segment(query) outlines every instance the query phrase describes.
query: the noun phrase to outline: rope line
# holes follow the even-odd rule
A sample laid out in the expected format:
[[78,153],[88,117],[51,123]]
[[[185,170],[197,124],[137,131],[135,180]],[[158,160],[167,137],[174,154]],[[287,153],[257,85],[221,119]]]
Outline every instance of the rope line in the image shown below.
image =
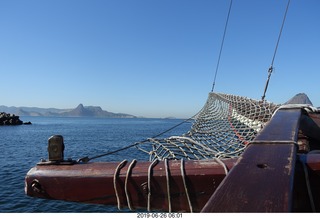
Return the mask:
[[226,21],[223,35],[221,44],[219,54],[217,63],[215,73],[212,87],[211,92],[213,92],[215,85],[217,75],[219,67],[221,56],[222,52],[225,39],[227,28],[229,20],[231,10],[232,6],[232,2],[234,1],[230,0],[230,3],[227,17]]
[[306,164],[303,162],[301,162],[301,163],[303,167],[305,178],[306,185],[309,198],[310,204],[312,211],[312,212],[316,212],[316,211],[313,195],[311,189],[311,187],[309,177],[308,170]]
[[151,179],[152,169],[156,166],[159,161],[158,160],[154,160],[149,166],[148,171],[148,198],[147,207],[147,211],[150,211],[151,209],[151,194],[152,196],[151,189]]
[[171,200],[170,185],[170,179],[169,170],[168,159],[165,159],[164,162],[165,166],[166,180],[167,189],[168,205],[168,212],[171,213],[172,211]]
[[195,114],[187,119],[186,119],[181,122],[154,136],[150,138],[143,140],[139,142],[134,143],[119,149],[105,153],[91,157],[85,156],[87,157],[83,157],[77,160],[78,163],[82,162],[85,163],[89,162],[91,160],[114,154],[121,151],[126,150],[130,148],[135,147],[145,152],[147,152],[137,146],[140,145],[149,141],[151,140],[149,139],[154,139],[163,135],[174,129],[187,122],[194,119],[203,109],[203,108],[200,110]]
[[117,188],[116,183],[118,177],[120,172],[120,169],[124,167],[126,165],[127,161],[128,160],[124,160],[120,163],[118,163],[120,164],[116,167],[113,179],[114,188],[117,201],[117,205],[119,210],[121,210],[121,204]]
[[184,160],[182,157],[181,161],[180,170],[181,170],[181,174],[184,186],[187,199],[190,211],[190,213],[193,213],[193,208],[189,194],[188,188],[187,186],[185,172]]
[[128,182],[132,169],[137,161],[135,158],[130,164],[127,171],[125,182],[125,193],[127,201],[127,204],[130,210],[134,210],[131,203],[131,199],[130,194],[128,188]]
[[155,138],[149,139],[137,148],[144,148],[143,152],[148,153],[150,161],[156,160],[173,159],[197,160],[219,158],[219,159],[237,157],[241,155],[249,143],[253,141],[257,135],[271,118],[273,114],[279,106],[265,101],[251,99],[239,96],[215,93],[209,93],[207,101],[201,112],[197,116],[190,130],[186,133],[180,136],[173,136],[166,138]]
[[[200,111],[193,116],[166,130],[150,138],[132,144],[119,149],[91,157],[83,157],[77,161],[85,163],[91,160],[113,154],[134,147],[144,152],[149,154],[150,161],[157,159],[162,160],[166,158],[173,159],[185,158],[186,159],[209,159],[214,157],[219,158],[227,158],[241,155],[248,143],[252,141],[265,124],[271,118],[270,116],[278,106],[267,102],[264,100],[273,68],[273,66],[284,26],[288,10],[290,4],[290,0],[288,0],[286,9],[270,67],[268,77],[262,98],[262,102],[238,96],[224,94],[220,94],[211,92],[205,105]],[[192,126],[190,131],[179,137],[173,138],[157,139],[162,135],[187,122],[195,118],[196,120]],[[231,0],[226,21],[213,83],[212,90],[214,89],[220,61],[232,7],[233,1]],[[152,150],[147,149],[151,144]],[[225,118],[229,118],[227,125]]]
[[272,67],[275,59],[278,47],[282,33],[286,18],[290,3],[291,0],[288,0],[285,12],[282,23],[279,34],[275,49],[271,64],[271,68]]
[[262,101],[266,100],[265,99],[265,97],[268,87],[271,76],[272,73],[274,68],[273,66],[276,55],[278,48],[278,47],[282,33],[286,18],[290,3],[291,0],[288,0],[285,12],[282,23],[278,37],[276,45],[273,56],[270,67],[269,66],[268,72],[268,76],[264,90],[264,92],[262,96]]
[[[163,132],[155,136],[120,149],[87,159],[88,160],[104,156],[121,151],[133,146],[145,153],[149,155],[149,161],[171,159],[197,160],[208,159],[216,159],[224,168],[226,174],[228,173],[228,169],[220,159],[238,157],[243,153],[249,144],[256,143],[254,140],[257,135],[271,118],[279,106],[266,101],[255,100],[240,96],[209,92],[207,101],[201,111],[194,116],[195,120],[192,125],[190,130],[180,136],[173,136],[165,138],[158,138]],[[151,194],[151,187],[152,165],[149,168],[149,192]],[[190,120],[190,118],[167,130],[171,130],[186,121]],[[150,203],[151,197],[149,194],[149,208],[151,208]],[[168,185],[169,191],[168,195],[170,196],[170,189]],[[168,172],[167,174],[167,181],[169,179]],[[167,165],[168,161],[164,163]]]
[[229,171],[229,170],[226,164],[221,160],[217,158],[214,158],[223,168],[225,172],[225,175],[227,175]]

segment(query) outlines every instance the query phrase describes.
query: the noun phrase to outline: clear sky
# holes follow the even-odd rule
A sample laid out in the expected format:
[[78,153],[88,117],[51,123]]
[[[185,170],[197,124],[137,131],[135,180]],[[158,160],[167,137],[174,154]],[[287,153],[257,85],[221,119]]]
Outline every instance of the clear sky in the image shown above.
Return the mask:
[[[100,106],[105,110],[149,117],[190,117],[202,108],[211,89],[229,4],[229,0],[27,0],[0,0],[0,105],[13,106],[28,106],[64,108],[74,108],[79,104]],[[255,99],[261,98],[286,6],[288,0],[234,0],[214,91],[245,96]],[[320,0],[292,0],[274,64],[275,70],[272,74],[266,100],[277,103],[283,103],[301,91],[307,94],[316,107],[320,105]]]

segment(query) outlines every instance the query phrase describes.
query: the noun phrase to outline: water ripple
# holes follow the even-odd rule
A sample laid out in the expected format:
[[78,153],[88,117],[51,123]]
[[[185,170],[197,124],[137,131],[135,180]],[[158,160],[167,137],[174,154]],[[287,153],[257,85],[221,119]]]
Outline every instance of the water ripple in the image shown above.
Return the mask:
[[[94,205],[51,200],[39,199],[26,196],[24,192],[24,178],[26,174],[40,159],[47,157],[47,139],[52,135],[61,133],[64,137],[66,147],[65,156],[75,159],[89,155],[93,156],[123,147],[133,143],[155,135],[167,129],[180,122],[180,120],[148,119],[100,119],[78,118],[61,118],[39,117],[27,117],[21,119],[24,121],[32,121],[33,125],[27,126],[18,126],[0,127],[0,170],[0,182],[1,186],[0,195],[0,212],[99,212],[118,212],[117,208],[112,206]],[[104,161],[131,159],[136,158],[146,160],[146,155],[135,149],[131,149],[129,154],[128,151],[110,156],[104,159]],[[175,135],[185,133],[190,127],[190,123],[169,134]]]

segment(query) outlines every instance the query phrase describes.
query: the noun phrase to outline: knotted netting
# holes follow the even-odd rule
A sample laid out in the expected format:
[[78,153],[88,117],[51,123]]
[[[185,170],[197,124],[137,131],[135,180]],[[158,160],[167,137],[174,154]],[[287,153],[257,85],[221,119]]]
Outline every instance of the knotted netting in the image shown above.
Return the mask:
[[[137,146],[150,155],[150,160],[179,159],[192,159],[227,158],[240,156],[246,147],[256,136],[259,132],[271,118],[278,106],[269,102],[254,100],[245,97],[211,92],[204,107],[196,116],[193,124],[191,130],[181,136],[172,136],[168,138],[151,138]],[[141,148],[150,148],[150,152],[144,149]]]

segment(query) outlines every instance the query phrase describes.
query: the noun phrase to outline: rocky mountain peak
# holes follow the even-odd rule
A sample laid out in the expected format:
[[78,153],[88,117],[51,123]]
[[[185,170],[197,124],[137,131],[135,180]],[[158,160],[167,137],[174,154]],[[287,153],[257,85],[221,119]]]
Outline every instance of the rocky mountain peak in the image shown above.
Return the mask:
[[308,96],[304,93],[299,93],[297,94],[285,103],[286,104],[306,104],[313,105]]

